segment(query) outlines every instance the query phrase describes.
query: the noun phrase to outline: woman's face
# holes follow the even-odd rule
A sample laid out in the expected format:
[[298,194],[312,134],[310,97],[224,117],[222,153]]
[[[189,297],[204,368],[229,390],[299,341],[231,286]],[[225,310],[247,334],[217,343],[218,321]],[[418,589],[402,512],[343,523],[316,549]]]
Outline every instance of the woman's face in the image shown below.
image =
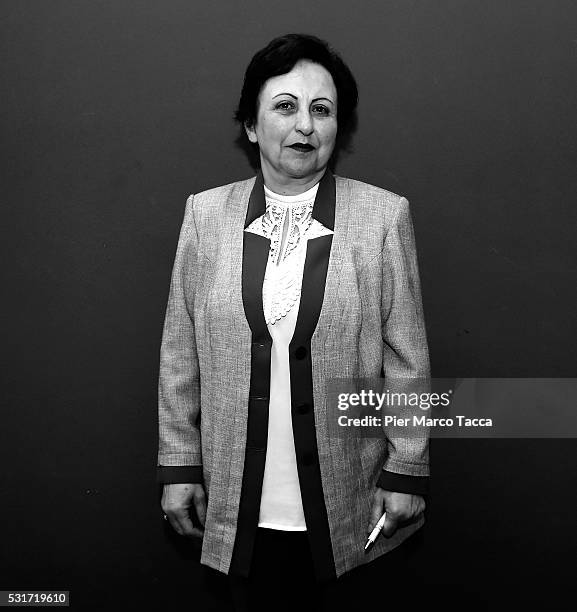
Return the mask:
[[322,66],[307,60],[300,60],[289,73],[268,79],[262,87],[257,103],[257,118],[254,126],[245,128],[251,142],[258,143],[263,174],[268,185],[288,185],[294,180],[300,185],[321,177],[334,149],[337,132],[337,93],[331,74]]

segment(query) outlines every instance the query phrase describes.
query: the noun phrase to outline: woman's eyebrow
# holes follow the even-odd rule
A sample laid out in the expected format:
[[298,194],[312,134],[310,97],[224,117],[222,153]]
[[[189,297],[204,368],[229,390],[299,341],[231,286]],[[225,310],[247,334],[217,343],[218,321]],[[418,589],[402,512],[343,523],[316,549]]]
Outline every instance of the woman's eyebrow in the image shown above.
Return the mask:
[[321,100],[325,100],[333,104],[333,102],[330,98],[326,97],[318,97],[320,98],[316,98],[312,101],[315,102]]
[[[297,96],[288,92],[285,92],[277,94],[271,98],[273,99],[283,95],[287,95],[295,99],[296,101],[297,97]],[[320,100],[326,100],[330,102],[331,104],[335,104],[334,103],[330,98],[326,97],[321,97],[311,100],[314,102]]]

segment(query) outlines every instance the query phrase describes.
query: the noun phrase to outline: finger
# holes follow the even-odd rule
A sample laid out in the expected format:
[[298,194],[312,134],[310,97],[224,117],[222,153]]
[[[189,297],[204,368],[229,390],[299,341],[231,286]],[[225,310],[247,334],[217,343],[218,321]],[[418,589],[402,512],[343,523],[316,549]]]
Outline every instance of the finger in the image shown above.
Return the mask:
[[204,529],[196,528],[198,527],[193,527],[191,531],[187,536],[195,540],[202,539],[204,535]]
[[177,533],[182,536],[189,537],[199,537],[199,532],[201,533],[200,537],[202,537],[202,530],[194,526],[192,521],[187,511],[180,511],[180,512],[169,515],[169,520]]
[[202,495],[196,496],[193,500],[197,517],[199,521],[204,529],[206,519],[207,507],[206,497],[203,493]]
[[418,519],[424,512],[425,508],[425,504],[423,500],[418,500],[416,504],[413,506],[412,511],[408,513],[406,517],[404,517],[406,521],[412,521]]
[[370,534],[380,519],[383,513],[383,503],[379,496],[375,493],[371,507],[369,523],[367,527],[367,534],[370,535]]
[[387,514],[383,528],[380,533],[386,537],[390,537],[396,532],[398,525],[399,521],[391,516],[388,512]]
[[178,521],[170,522],[170,518],[169,520],[170,524],[179,535],[183,537],[189,538],[195,541],[202,540],[204,534],[204,530],[197,527],[194,527],[191,523],[189,528],[183,528],[181,524]]

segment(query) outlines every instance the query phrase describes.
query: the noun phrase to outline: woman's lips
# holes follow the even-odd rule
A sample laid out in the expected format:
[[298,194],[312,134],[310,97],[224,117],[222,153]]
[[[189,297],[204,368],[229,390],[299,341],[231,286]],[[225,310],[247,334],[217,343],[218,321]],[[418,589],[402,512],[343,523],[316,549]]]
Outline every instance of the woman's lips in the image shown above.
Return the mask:
[[299,152],[308,152],[313,151],[315,147],[309,144],[297,143],[293,144],[288,147],[292,149]]

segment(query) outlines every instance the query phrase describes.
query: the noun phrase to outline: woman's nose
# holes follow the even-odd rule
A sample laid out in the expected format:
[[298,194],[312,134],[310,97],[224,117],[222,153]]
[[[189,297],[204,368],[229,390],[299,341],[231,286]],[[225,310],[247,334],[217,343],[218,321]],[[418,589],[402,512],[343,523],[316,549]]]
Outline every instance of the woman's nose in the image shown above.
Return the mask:
[[313,121],[308,109],[304,110],[299,111],[296,118],[296,130],[300,132],[304,135],[310,135],[313,130]]

